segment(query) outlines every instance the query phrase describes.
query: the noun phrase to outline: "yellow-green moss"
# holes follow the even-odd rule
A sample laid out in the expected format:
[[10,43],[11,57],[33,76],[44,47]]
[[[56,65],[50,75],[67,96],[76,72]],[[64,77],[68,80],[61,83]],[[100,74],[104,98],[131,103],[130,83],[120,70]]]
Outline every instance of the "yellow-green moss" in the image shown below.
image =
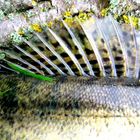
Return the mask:
[[31,27],[34,31],[38,32],[42,32],[42,29],[40,25],[36,23],[35,23],[31,25]]

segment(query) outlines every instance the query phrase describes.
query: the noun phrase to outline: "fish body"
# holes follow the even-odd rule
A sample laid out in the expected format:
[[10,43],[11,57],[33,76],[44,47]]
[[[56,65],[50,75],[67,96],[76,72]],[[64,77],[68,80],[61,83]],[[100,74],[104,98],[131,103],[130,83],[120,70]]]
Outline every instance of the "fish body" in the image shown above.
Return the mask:
[[20,139],[24,139],[31,140],[35,139],[40,140],[67,139],[65,140],[74,139],[80,139],[84,140],[88,138],[103,139],[101,138],[110,139],[114,138],[117,139],[122,139],[131,137],[135,137],[136,140],[140,138],[139,132],[140,124],[140,84],[138,80],[123,79],[109,78],[99,78],[91,77],[93,78],[81,77],[77,78],[73,77],[60,77],[52,83],[45,82],[31,78],[23,77],[12,76],[2,79],[0,86],[1,92],[5,90],[5,95],[0,97],[1,102],[0,107],[0,133],[1,139],[13,139],[11,140]]

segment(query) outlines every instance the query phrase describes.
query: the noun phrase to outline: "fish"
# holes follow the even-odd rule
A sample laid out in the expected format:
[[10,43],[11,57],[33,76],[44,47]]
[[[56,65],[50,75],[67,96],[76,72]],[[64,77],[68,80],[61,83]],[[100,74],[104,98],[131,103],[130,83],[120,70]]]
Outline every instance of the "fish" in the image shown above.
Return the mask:
[[[36,6],[32,9],[26,11],[28,14],[24,12],[7,19],[0,22],[0,100],[0,139],[14,140],[18,139],[33,140],[57,140],[62,139],[71,140],[78,139],[82,140],[89,139],[128,139],[132,138],[139,139],[140,137],[139,131],[140,125],[140,83],[139,79],[140,73],[140,31],[136,28],[137,18],[130,16],[123,15],[123,19],[129,23],[119,22],[110,13],[107,17],[102,17],[91,10],[92,4],[87,2],[85,7],[84,2],[74,4],[75,7],[70,10],[60,5],[56,8],[43,12],[39,5],[34,1]],[[63,4],[63,1],[53,1],[53,4]],[[61,12],[64,10],[63,15]],[[8,23],[8,29],[6,26]]]

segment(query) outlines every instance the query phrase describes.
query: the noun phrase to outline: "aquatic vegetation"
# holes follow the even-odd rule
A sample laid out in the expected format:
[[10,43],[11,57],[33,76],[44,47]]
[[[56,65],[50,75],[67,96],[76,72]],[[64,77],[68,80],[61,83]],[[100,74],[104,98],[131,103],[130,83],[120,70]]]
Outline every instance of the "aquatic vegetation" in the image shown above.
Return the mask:
[[20,67],[15,64],[11,63],[7,64],[14,70],[28,76],[30,76],[44,81],[53,82],[54,79],[52,78],[41,75],[35,74],[29,71],[25,70],[24,69]]

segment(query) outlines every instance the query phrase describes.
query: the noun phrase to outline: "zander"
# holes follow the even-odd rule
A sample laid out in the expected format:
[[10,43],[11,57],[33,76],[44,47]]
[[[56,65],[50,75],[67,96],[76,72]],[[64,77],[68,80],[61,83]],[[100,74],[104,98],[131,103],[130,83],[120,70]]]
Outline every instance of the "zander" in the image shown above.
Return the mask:
[[[15,140],[58,140],[64,139],[68,140],[102,139],[140,139],[140,84],[139,80],[140,76],[140,43],[139,18],[128,14],[119,15],[120,9],[124,11],[123,7],[117,10],[117,14],[111,15],[114,11],[106,13],[108,1],[105,1],[105,9],[102,10],[94,7],[93,1],[87,1],[85,0],[78,2],[74,0],[69,5],[67,1],[52,1],[53,6],[45,2],[39,3],[32,1],[34,6],[30,7],[30,3],[27,3],[24,10],[17,15],[15,6],[15,13],[10,14],[13,9],[7,13],[5,19],[0,22],[0,139]],[[21,73],[35,78],[21,76]],[[99,16],[108,14],[108,16],[102,18]],[[63,3],[64,6],[59,6]],[[117,20],[121,21],[118,24]]]

